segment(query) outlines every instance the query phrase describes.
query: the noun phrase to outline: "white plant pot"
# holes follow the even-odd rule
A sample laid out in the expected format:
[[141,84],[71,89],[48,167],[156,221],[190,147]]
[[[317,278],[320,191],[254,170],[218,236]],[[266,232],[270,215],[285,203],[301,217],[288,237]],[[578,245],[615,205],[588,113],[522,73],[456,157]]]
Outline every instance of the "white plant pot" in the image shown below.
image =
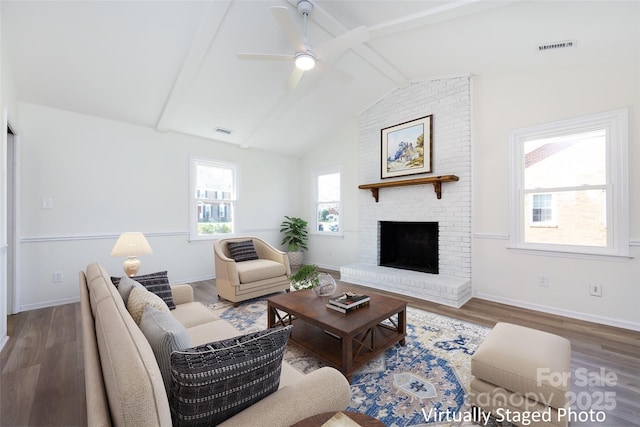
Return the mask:
[[302,266],[303,262],[303,253],[302,251],[298,251],[296,252],[287,252],[291,268],[292,267],[298,267]]

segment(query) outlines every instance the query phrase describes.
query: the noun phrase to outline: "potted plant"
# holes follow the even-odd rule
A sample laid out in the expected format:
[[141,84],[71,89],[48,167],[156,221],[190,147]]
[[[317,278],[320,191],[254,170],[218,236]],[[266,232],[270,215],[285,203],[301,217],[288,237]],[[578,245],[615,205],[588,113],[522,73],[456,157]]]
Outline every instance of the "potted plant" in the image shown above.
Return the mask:
[[331,275],[319,271],[318,265],[303,265],[295,274],[290,277],[291,284],[295,290],[312,289],[317,296],[328,296],[334,294],[337,288],[337,284]]
[[302,265],[303,258],[303,254],[302,250],[307,250],[308,233],[306,228],[309,223],[301,218],[285,216],[285,220],[281,224],[280,232],[284,234],[281,244],[287,245],[287,251],[289,258],[290,264],[293,268]]
[[295,274],[290,277],[291,284],[295,290],[311,289],[319,285],[318,272],[318,265],[303,265]]

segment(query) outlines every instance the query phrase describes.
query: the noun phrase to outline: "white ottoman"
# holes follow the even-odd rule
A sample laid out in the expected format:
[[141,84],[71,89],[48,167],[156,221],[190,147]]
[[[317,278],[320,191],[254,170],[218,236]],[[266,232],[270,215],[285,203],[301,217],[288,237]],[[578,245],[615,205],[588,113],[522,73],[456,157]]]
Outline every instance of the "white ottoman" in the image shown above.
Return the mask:
[[[498,323],[480,346],[471,359],[471,370],[472,376],[470,394],[471,404],[491,413],[499,419],[504,419],[518,425],[541,426],[567,426],[567,420],[557,408],[567,408],[567,393],[570,389],[570,372],[571,350],[570,342],[563,337],[533,329],[506,323]],[[523,423],[525,416],[528,421]]]

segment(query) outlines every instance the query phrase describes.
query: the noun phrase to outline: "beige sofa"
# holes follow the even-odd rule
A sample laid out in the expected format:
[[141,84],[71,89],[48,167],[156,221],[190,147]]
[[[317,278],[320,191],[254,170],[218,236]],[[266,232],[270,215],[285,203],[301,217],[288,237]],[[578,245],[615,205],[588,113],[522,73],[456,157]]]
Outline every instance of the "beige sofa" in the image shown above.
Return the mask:
[[[117,289],[111,282],[110,277],[99,264],[89,264],[85,272],[80,271],[81,310],[88,425],[93,427],[100,426],[171,426],[170,406],[160,370],[152,349],[142,332],[129,313]],[[306,375],[301,374],[283,361],[279,390],[223,422],[222,426],[288,426],[310,416],[324,412],[345,410],[350,400],[350,387],[343,375],[333,368],[322,368]],[[194,346],[239,335],[238,331],[225,321],[218,318],[202,304],[194,301],[191,285],[174,285],[171,289],[176,308],[170,312],[185,327]]]
[[[238,302],[290,289],[289,277],[291,273],[289,261],[287,254],[273,247],[261,239],[254,237],[238,237],[216,240],[214,244],[214,251],[216,282],[217,293],[221,297],[237,304]],[[228,243],[245,241],[250,240],[253,242],[258,259],[240,262],[236,262],[233,258]]]

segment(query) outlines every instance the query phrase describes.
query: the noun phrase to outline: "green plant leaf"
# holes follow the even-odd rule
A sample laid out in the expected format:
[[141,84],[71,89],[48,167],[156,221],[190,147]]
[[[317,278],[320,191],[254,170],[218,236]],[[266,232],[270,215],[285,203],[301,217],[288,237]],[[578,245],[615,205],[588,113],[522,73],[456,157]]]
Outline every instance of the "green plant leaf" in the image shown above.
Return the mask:
[[288,251],[295,252],[299,250],[306,250],[308,249],[307,245],[308,235],[306,228],[308,224],[307,221],[297,217],[293,217],[285,216],[285,221],[282,222],[280,226],[280,231],[283,235],[283,238],[281,242],[282,245],[287,245]]
[[311,289],[319,285],[319,279],[318,275],[319,273],[317,265],[303,265],[295,274],[290,277],[290,281],[295,290],[307,289]]

